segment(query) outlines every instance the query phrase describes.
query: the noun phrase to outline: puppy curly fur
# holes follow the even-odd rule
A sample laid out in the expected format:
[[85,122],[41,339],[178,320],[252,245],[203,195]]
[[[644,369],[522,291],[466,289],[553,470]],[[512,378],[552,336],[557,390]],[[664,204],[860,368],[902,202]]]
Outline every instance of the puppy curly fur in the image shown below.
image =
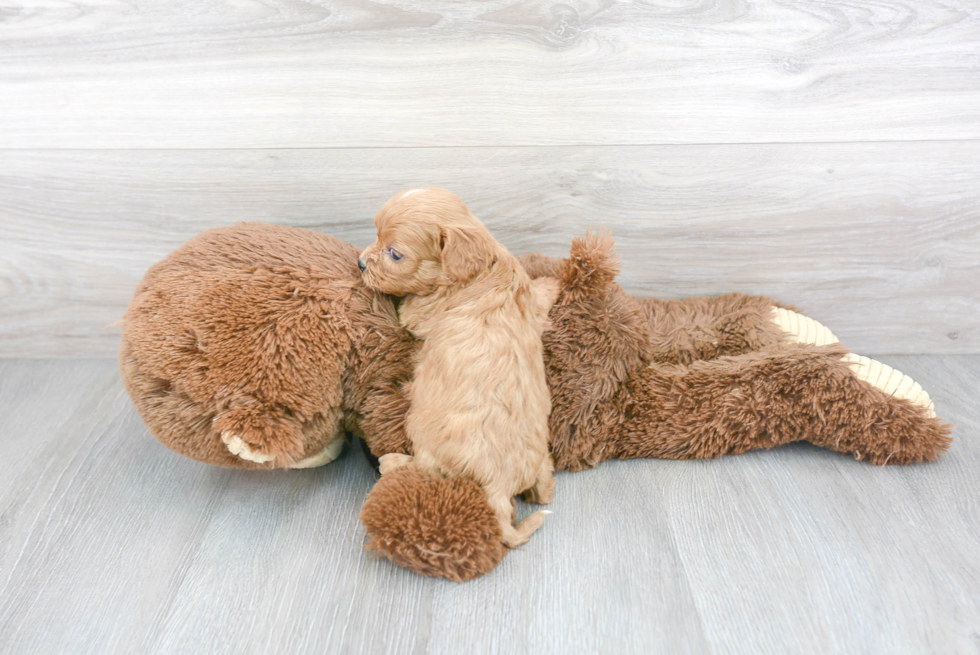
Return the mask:
[[379,239],[362,253],[363,281],[372,288],[404,298],[399,308],[400,323],[423,342],[409,394],[411,402],[405,425],[415,455],[393,454],[381,458],[382,475],[403,465],[438,478],[465,477],[482,486],[500,523],[505,545],[511,548],[526,542],[543,521],[545,512],[535,512],[515,529],[513,497],[522,491],[531,502],[550,503],[554,489],[553,464],[549,454],[548,421],[551,405],[544,368],[541,335],[547,324],[547,314],[558,293],[557,281],[544,279],[534,285],[516,258],[499,243],[458,197],[443,189],[429,187],[401,192],[386,203],[375,218]]

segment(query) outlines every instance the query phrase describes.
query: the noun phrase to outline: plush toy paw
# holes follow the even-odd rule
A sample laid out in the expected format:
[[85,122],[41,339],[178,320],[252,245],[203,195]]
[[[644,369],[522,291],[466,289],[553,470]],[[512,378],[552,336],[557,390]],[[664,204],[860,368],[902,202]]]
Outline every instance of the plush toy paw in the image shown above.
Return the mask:
[[272,455],[262,453],[253,449],[238,436],[228,431],[221,432],[222,441],[231,453],[245,460],[257,463],[267,463],[272,461],[276,458]]
[[787,333],[793,342],[816,345],[827,345],[840,342],[836,336],[827,328],[820,323],[811,318],[790,310],[779,307],[772,307],[773,320],[777,326]]
[[[231,453],[245,460],[261,464],[272,462],[276,456],[261,452],[251,447],[238,436],[229,431],[224,431],[221,435],[222,441]],[[335,460],[342,451],[344,443],[343,438],[336,438],[320,452],[305,458],[290,465],[289,469],[302,469],[313,468],[325,465]]]
[[934,405],[927,392],[910,377],[891,367],[878,361],[850,352],[841,359],[850,363],[855,376],[887,394],[894,397],[905,399],[926,409],[928,418],[936,417]]
[[[910,377],[883,363],[854,353],[849,353],[841,359],[849,363],[856,377],[890,396],[907,400],[926,409],[928,418],[935,417],[934,405],[927,392]],[[830,330],[813,319],[793,311],[778,307],[773,307],[773,320],[794,342],[815,345],[827,345],[840,342]]]
[[303,459],[290,466],[291,469],[301,469],[314,468],[328,464],[336,459],[343,450],[344,440],[338,437],[331,442],[319,453]]

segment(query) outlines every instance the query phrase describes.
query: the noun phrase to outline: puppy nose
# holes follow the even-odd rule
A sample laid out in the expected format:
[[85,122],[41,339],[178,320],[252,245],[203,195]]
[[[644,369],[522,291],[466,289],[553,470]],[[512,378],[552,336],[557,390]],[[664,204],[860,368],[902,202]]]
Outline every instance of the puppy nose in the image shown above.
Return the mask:
[[359,258],[358,261],[358,265],[361,272],[364,272],[366,269],[366,265],[363,259]]

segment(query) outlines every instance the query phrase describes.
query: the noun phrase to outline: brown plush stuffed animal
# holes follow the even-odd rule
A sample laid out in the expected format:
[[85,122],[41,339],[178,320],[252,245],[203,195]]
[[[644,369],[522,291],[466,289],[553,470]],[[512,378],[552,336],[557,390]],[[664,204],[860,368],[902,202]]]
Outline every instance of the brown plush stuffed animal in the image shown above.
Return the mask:
[[[709,458],[804,440],[875,464],[910,463],[935,459],[950,445],[949,427],[936,418],[928,395],[909,378],[878,362],[848,353],[825,327],[764,297],[738,295],[671,301],[635,300],[616,283],[617,266],[610,237],[576,239],[567,260],[528,255],[521,260],[531,277],[556,277],[561,290],[549,316],[552,328],[544,334],[545,364],[552,397],[551,448],[557,470],[581,470],[613,457]],[[355,247],[320,233],[259,224],[245,224],[203,232],[149,270],[124,318],[120,363],[127,389],[152,434],[173,450],[206,463],[239,468],[303,467],[324,464],[336,456],[347,432],[360,436],[375,457],[409,450],[403,423],[407,408],[402,386],[410,380],[417,343],[398,324],[394,298],[367,290],[360,282]],[[412,471],[398,470],[383,476],[367,498],[361,517],[368,531],[368,548],[420,573],[462,581],[484,574],[498,564],[506,552],[498,524],[479,486],[461,479],[428,479]]]

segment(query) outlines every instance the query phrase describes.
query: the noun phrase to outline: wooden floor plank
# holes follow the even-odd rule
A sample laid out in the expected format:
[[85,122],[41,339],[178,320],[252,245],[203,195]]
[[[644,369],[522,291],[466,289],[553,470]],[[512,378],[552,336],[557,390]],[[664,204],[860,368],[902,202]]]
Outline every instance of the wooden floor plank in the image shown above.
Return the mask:
[[639,296],[676,297],[737,291],[764,294],[803,307],[859,353],[978,352],[980,344],[980,206],[980,148],[971,143],[919,143],[565,148],[219,151],[7,152],[0,168],[0,356],[77,356],[114,354],[120,332],[106,327],[119,319],[146,268],[201,230],[244,220],[276,222],[324,231],[364,247],[374,239],[373,215],[390,194],[422,183],[441,184],[459,193],[505,245],[518,253],[539,250],[558,257],[567,253],[571,239],[594,227],[611,230],[618,243],[624,287]]
[[273,0],[231,4],[217,0],[142,0],[88,4],[25,3],[4,9],[0,40],[0,148],[226,148],[561,145],[806,142],[980,138],[979,7],[969,0],[904,0],[872,4],[830,0],[688,3],[635,3],[576,0],[555,4],[528,1],[490,0],[478,3],[353,0],[297,3]]
[[358,452],[353,452],[333,466],[295,476],[287,472],[261,477],[236,472],[202,539],[185,580],[145,652],[171,653],[203,650],[222,653],[261,652],[350,652],[369,646],[368,652],[383,652],[385,645],[399,652],[409,652],[419,638],[418,631],[429,611],[431,590],[403,571],[387,572],[361,551],[361,529],[356,517],[374,475]]
[[435,600],[432,648],[434,652],[461,652],[474,638],[484,652],[556,652],[560,644],[577,652],[706,652],[708,644],[703,635],[701,621],[676,548],[660,494],[650,492],[652,470],[644,466],[629,468],[615,463],[597,470],[557,476],[556,498],[560,498],[561,510],[556,507],[532,542],[508,556],[495,573],[468,584],[440,588]]
[[[4,421],[1,442],[15,466],[6,470],[0,490],[2,561],[0,568],[0,628],[5,652],[134,652],[143,633],[152,628],[157,609],[166,602],[196,546],[198,531],[208,522],[209,507],[222,492],[226,472],[175,461],[165,449],[145,439],[145,431],[122,390],[113,360],[4,362],[0,374],[4,387],[33,389],[32,402],[14,406],[10,395],[2,395]],[[196,484],[202,476],[212,484]]]
[[754,653],[761,652],[968,652],[978,644],[980,619],[980,406],[973,391],[980,383],[980,356],[884,357],[930,390],[940,414],[955,423],[953,448],[939,461],[930,465],[878,468],[803,444],[707,462],[645,460],[606,463],[588,472],[559,475],[553,514],[535,537],[484,578],[463,585],[420,577],[364,554],[357,512],[375,477],[359,452],[348,449],[335,464],[313,471],[250,473],[206,467],[170,452],[151,439],[128,403],[111,360],[0,360],[0,442],[5,449],[0,478],[0,653],[203,652],[227,653],[534,652]]

